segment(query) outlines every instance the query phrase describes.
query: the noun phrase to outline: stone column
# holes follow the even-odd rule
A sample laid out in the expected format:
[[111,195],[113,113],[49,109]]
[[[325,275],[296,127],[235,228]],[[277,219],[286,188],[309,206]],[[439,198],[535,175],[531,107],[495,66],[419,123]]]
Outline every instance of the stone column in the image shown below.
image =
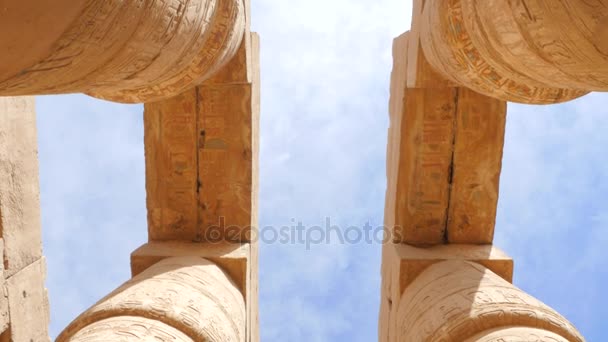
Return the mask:
[[[379,342],[422,341],[486,341],[585,341],[568,321],[552,309],[512,285],[513,260],[493,245],[507,107],[506,100],[533,104],[562,102],[584,95],[587,90],[572,88],[565,84],[531,82],[530,77],[508,69],[495,54],[488,56],[479,41],[488,37],[479,32],[467,31],[470,27],[482,27],[479,18],[493,18],[486,23],[502,23],[509,14],[503,9],[514,4],[535,5],[534,10],[552,0],[519,0],[501,4],[493,17],[488,15],[494,6],[483,0],[414,0],[412,29],[394,40],[387,156],[387,188],[385,210],[385,240],[382,257],[382,278],[379,335]],[[565,3],[578,3],[577,10],[598,6],[598,2],[562,1],[556,10]],[[521,44],[502,49],[524,54]],[[524,39],[503,31],[502,38]],[[478,10],[479,17],[465,11]],[[589,81],[583,77],[577,81]]]
[[207,341],[212,342],[245,341],[246,331],[246,315],[244,298],[237,286],[224,271],[211,261],[198,257],[174,257],[162,260],[130,280],[82,314],[67,327],[58,338],[56,342],[131,341],[151,340],[160,341]]
[[[132,279],[79,317],[60,335],[58,342],[133,341],[152,339],[163,341],[255,342],[259,340],[257,302],[258,293],[257,276],[258,251],[257,232],[259,81],[258,36],[249,30],[249,0],[207,0],[195,3],[216,3],[222,6],[237,3],[244,8],[244,29],[238,39],[240,43],[232,58],[211,77],[171,97],[144,103],[144,135],[146,163],[146,196],[148,215],[148,242],[131,254]],[[222,37],[214,37],[213,42],[222,42]]]
[[487,268],[478,263],[461,260],[450,260],[433,264],[421,273],[406,289],[398,305],[397,318],[397,335],[399,341],[514,341],[515,337],[538,336],[534,339],[521,339],[517,341],[562,341],[579,342],[585,340],[568,321],[552,309],[514,286]]
[[502,1],[468,0],[415,0],[424,4],[424,10],[420,10],[422,43],[426,57],[435,70],[447,79],[485,95],[505,100],[530,104],[548,104],[568,101],[581,96],[590,91],[608,91],[608,7],[604,0],[524,0]]
[[35,102],[33,97],[0,97],[0,254],[2,261],[0,268],[0,341],[44,342],[49,340],[48,331],[49,313],[47,293],[44,284],[46,276],[46,264],[42,252],[39,193],[36,116],[35,111]]

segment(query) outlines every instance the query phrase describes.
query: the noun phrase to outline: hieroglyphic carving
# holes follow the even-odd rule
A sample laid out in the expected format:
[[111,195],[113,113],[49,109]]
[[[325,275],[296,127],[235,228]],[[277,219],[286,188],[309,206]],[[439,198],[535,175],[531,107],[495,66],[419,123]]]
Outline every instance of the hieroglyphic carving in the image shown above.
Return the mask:
[[199,222],[202,231],[201,235],[204,240],[213,240],[226,239],[234,241],[250,241],[252,202],[252,140],[252,84],[228,84],[226,85],[206,85],[199,87],[199,95],[201,99],[201,105],[199,117],[200,138],[199,149],[199,179],[200,183],[199,200]]
[[474,45],[464,23],[461,0],[426,0],[421,27],[421,40],[425,56],[432,66],[446,78],[458,84],[463,85],[485,95],[507,101],[537,104],[557,103],[574,99],[587,93],[589,91],[539,86],[539,82],[523,74],[514,79],[513,74],[499,71],[486,61],[480,53],[478,47]]
[[537,328],[557,334],[572,342],[583,342],[583,338],[567,320],[550,308],[512,285],[481,265],[462,261],[445,261],[429,267],[410,285],[399,302],[398,317],[399,322],[398,326],[400,341],[447,341],[460,342],[490,329],[515,326]]
[[113,317],[124,316],[136,316],[158,321],[179,330],[194,341],[222,342],[227,341],[244,342],[246,334],[246,321],[245,304],[242,294],[229,277],[213,263],[200,257],[176,257],[163,260],[138,275],[101,300],[71,323],[57,338],[57,342],[74,341],[86,341],[86,339],[77,340],[73,338],[79,331],[96,322]]
[[[393,242],[420,245],[432,245],[446,242],[467,243],[491,243],[493,236],[506,116],[506,103],[474,92],[465,88],[455,88],[440,80],[433,80],[434,74],[423,74],[429,69],[408,67],[411,46],[409,33],[396,39],[395,44],[407,44],[404,54],[409,57],[396,56],[392,82],[390,103],[391,119],[387,165],[386,226],[395,229],[390,232]],[[427,85],[423,88],[408,88],[409,72],[416,72],[415,82]],[[424,56],[415,56],[415,63],[424,63]],[[407,80],[397,84],[398,77]]]
[[570,342],[565,338],[552,332],[545,330],[537,329],[529,327],[509,327],[507,328],[501,328],[495,329],[481,333],[464,341],[465,342],[521,342],[525,341],[544,342]]
[[455,138],[450,196],[447,227],[447,241],[451,243],[472,244],[491,244],[493,240],[499,189],[499,181],[502,163],[502,155],[504,140],[507,106],[505,102],[479,94],[465,88],[459,88],[455,130]]
[[422,13],[424,6],[425,0],[413,0],[412,21],[410,32],[407,33],[408,37],[408,44],[406,56],[400,56],[399,58],[407,59],[407,71],[405,74],[407,78],[407,88],[435,88],[439,87],[443,88],[456,86],[437,73],[428,62],[424,55],[420,40]]
[[[394,65],[391,80],[390,121],[387,161],[387,188],[385,212],[385,223],[390,241],[383,246],[382,261],[382,287],[379,328],[379,337],[381,342],[414,341],[475,341],[479,340],[496,341],[503,336],[505,341],[583,341],[582,337],[571,324],[553,310],[511,285],[513,261],[491,246],[493,238],[506,115],[506,100],[528,103],[554,103],[570,100],[585,94],[589,88],[573,89],[567,84],[546,84],[497,58],[491,59],[490,47],[474,45],[484,34],[468,31],[472,21],[481,20],[490,27],[500,20],[490,17],[481,18],[463,12],[462,3],[473,3],[487,10],[495,1],[469,0],[414,0],[412,31],[397,38],[393,46]],[[526,1],[515,0],[502,3],[492,9],[496,16],[504,15],[499,9]],[[548,6],[548,1],[530,0]],[[582,7],[598,5],[593,0]],[[419,43],[423,46],[424,54],[420,53]],[[509,34],[502,37],[509,41]]]
[[198,168],[197,143],[198,139],[197,118],[198,96],[196,90],[191,90],[170,99],[146,104],[144,115],[144,134],[146,158],[146,180],[149,240],[186,240],[191,241],[196,239],[197,223],[198,218],[197,197]]
[[78,332],[67,341],[97,342],[114,341],[126,342],[139,341],[169,342],[196,342],[181,331],[161,322],[141,317],[131,316],[119,316],[98,321],[87,326]]
[[[135,102],[152,101],[176,95],[199,84],[225,65],[236,52],[242,39],[245,25],[244,0],[214,0],[196,1],[174,0],[154,0],[145,3],[137,0],[124,1],[119,3],[97,0],[89,0],[76,6],[81,11],[72,11],[63,20],[67,22],[65,32],[59,36],[46,37],[55,40],[48,48],[38,51],[40,55],[28,65],[5,66],[0,74],[0,94],[11,95],[87,92],[95,96],[119,102]],[[14,11],[3,11],[0,18],[18,12],[19,8],[10,8]],[[12,37],[0,39],[0,44],[10,45]],[[29,23],[23,22],[18,24],[22,26]],[[42,20],[36,16],[33,21]]]
[[608,90],[608,3],[604,0],[581,1],[577,0],[527,0],[505,1],[461,0],[464,24],[472,42],[477,48],[485,61],[514,75],[525,75],[534,80],[554,87],[573,88],[592,90]]
[[247,301],[248,341],[259,341],[258,332],[257,286],[258,250],[257,241],[252,240],[252,230],[257,224],[259,105],[260,91],[259,68],[259,40],[256,34],[249,33],[249,37],[242,40],[242,44],[234,58],[226,67],[202,85],[173,98],[145,104],[146,183],[150,247],[154,242],[175,240],[188,244],[186,251],[174,250],[168,253],[165,248],[162,256],[145,256],[143,262],[140,254],[134,260],[133,269],[136,274],[150,265],[149,260],[182,255],[208,256],[205,250],[214,251],[217,243],[234,242],[236,246],[251,242],[247,247],[248,255],[235,261],[230,258],[212,259],[218,263],[231,262],[229,269],[238,281],[246,287],[242,289]]
[[455,99],[458,95],[456,88],[436,88],[431,91],[426,89],[405,89],[403,115],[401,122],[401,140],[398,177],[396,187],[395,228],[393,239],[396,242],[405,242],[413,244],[431,244],[444,243],[449,195],[449,188],[454,137],[454,123],[456,108]]
[[[254,223],[252,216],[256,209],[255,201],[257,197],[257,145],[259,106],[259,89],[254,92],[259,81],[243,79],[243,75],[232,75],[228,83],[218,83],[218,78],[170,99],[145,104],[146,183],[150,240],[216,241],[226,239],[240,242],[251,240],[250,231]],[[257,42],[257,36],[246,40],[251,44]],[[257,61],[257,51],[255,51],[252,58]],[[243,72],[252,68],[247,66]]]

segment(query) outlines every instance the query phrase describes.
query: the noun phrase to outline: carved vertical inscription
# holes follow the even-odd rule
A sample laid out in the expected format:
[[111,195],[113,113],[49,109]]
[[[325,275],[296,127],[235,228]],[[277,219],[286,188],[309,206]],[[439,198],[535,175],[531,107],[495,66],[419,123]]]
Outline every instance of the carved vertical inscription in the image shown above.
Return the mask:
[[195,240],[197,231],[197,178],[198,174],[197,157],[197,94],[194,89],[167,100],[146,104],[144,113],[146,164],[146,178],[149,236],[149,240]]
[[472,244],[491,244],[493,239],[496,213],[499,191],[499,181],[501,169],[507,106],[506,102],[482,95],[465,88],[460,88],[459,95],[456,122],[452,185],[450,200],[448,224],[448,239],[449,243]]
[[199,213],[200,239],[213,241],[215,240],[250,241],[252,204],[252,169],[253,165],[252,140],[252,84],[214,84],[199,87],[200,104],[198,121],[199,133]]
[[397,190],[395,230],[394,241],[414,244],[438,244],[444,242],[448,206],[452,156],[453,152],[454,124],[458,91],[454,88],[438,88],[434,89],[407,89],[404,98],[404,112],[401,125],[401,141]]

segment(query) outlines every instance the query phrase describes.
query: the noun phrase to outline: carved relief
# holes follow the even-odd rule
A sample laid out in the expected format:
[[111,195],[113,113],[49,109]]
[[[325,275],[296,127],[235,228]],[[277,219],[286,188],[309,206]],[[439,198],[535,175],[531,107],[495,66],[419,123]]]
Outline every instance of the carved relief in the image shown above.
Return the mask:
[[161,322],[178,330],[195,341],[245,341],[246,327],[246,316],[244,299],[238,288],[224,272],[212,262],[199,257],[177,257],[163,260],[138,275],[101,300],[71,323],[58,337],[57,342],[72,341],[88,341],[84,339],[76,339],[79,332],[94,323],[109,318],[123,316],[141,317]]
[[481,265],[463,261],[445,261],[429,267],[407,288],[399,303],[398,314],[398,335],[401,341],[464,341],[480,333],[491,329],[514,326],[529,327],[545,330],[563,337],[568,341],[584,341],[584,339],[568,321],[549,307],[522,291]]
[[524,341],[545,342],[570,342],[565,338],[552,332],[544,330],[526,327],[509,327],[507,328],[501,328],[487,331],[466,340],[465,342],[520,342]]
[[106,319],[95,322],[87,326],[75,334],[69,341],[96,342],[120,341],[120,342],[143,341],[168,342],[196,342],[180,331],[170,326],[160,322],[142,317],[128,316],[120,316]]
[[497,65],[510,66],[511,71],[527,75],[533,79],[555,87],[575,88],[591,90],[608,90],[608,84],[608,19],[608,2],[601,0],[527,0],[505,1],[461,0],[465,26],[470,35],[474,45],[480,49],[484,59]]
[[[167,0],[144,1],[140,0],[114,1],[88,0],[69,16],[61,17],[65,22],[73,21],[59,37],[48,37],[56,40],[51,43],[42,41],[50,46],[48,50],[40,51],[39,56],[28,65],[4,66],[0,83],[0,95],[50,94],[76,92],[85,92],[97,97],[119,102],[147,102],[169,97],[180,93],[199,84],[225,65],[236,52],[243,36],[245,25],[244,5],[242,0],[207,0],[201,1]],[[18,8],[11,11],[3,11],[1,17],[14,15]],[[0,47],[4,41],[0,38]]]
[[508,101],[536,104],[547,104],[568,101],[586,94],[587,90],[566,89],[569,85],[564,85],[560,88],[551,87],[511,68],[509,63],[498,63],[488,58],[480,52],[480,48],[472,39],[467,27],[465,18],[469,18],[463,12],[462,0],[427,0],[423,13],[421,32],[421,42],[426,57],[431,65],[446,78],[458,84],[463,85],[485,95]]

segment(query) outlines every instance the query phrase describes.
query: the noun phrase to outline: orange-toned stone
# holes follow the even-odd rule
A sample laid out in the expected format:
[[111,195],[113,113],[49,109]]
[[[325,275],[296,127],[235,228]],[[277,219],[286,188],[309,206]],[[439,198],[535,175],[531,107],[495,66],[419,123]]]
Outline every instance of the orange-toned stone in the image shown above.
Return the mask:
[[[553,87],[535,80],[528,75],[512,72],[506,72],[506,68],[498,68],[484,58],[479,46],[475,44],[466,28],[462,4],[462,0],[425,0],[425,5],[421,20],[420,36],[424,54],[428,61],[439,74],[455,83],[485,95],[507,101],[519,102],[533,104],[548,104],[568,101],[579,97],[589,92],[584,89],[569,89],[568,84],[561,87]],[[489,16],[486,20],[495,20]],[[508,62],[501,65],[509,65]]]
[[0,50],[11,52],[0,57],[0,95],[18,95],[84,92],[94,96],[120,102],[147,102],[171,97],[190,89],[212,76],[234,56],[241,42],[245,28],[245,8],[243,0],[204,0],[193,3],[182,0],[154,1],[144,6],[138,1],[128,1],[117,3],[100,0],[85,1],[81,0],[70,1],[62,0],[57,3],[41,3],[29,1],[14,1],[4,4],[0,16],[0,31],[10,33],[0,36]]
[[496,214],[499,191],[499,184],[502,162],[507,105],[504,101],[499,100],[482,95],[465,88],[459,88],[458,95],[455,129],[454,149],[447,228],[447,239],[448,243],[473,244],[491,244],[493,240]]
[[165,258],[138,275],[101,300],[73,321],[57,338],[57,342],[74,341],[88,341],[87,334],[80,332],[89,330],[92,325],[109,318],[124,317],[123,324],[128,323],[133,316],[160,322],[159,326],[169,325],[194,341],[223,342],[227,341],[246,342],[246,310],[243,296],[228,275],[211,261],[196,256]]
[[399,341],[444,341],[449,342],[478,341],[475,336],[482,338],[478,334],[493,334],[495,330],[516,327],[539,329],[547,332],[549,336],[556,335],[567,341],[580,342],[585,340],[571,323],[552,309],[514,286],[480,264],[453,260],[434,264],[421,273],[409,287],[400,300],[397,316]]

